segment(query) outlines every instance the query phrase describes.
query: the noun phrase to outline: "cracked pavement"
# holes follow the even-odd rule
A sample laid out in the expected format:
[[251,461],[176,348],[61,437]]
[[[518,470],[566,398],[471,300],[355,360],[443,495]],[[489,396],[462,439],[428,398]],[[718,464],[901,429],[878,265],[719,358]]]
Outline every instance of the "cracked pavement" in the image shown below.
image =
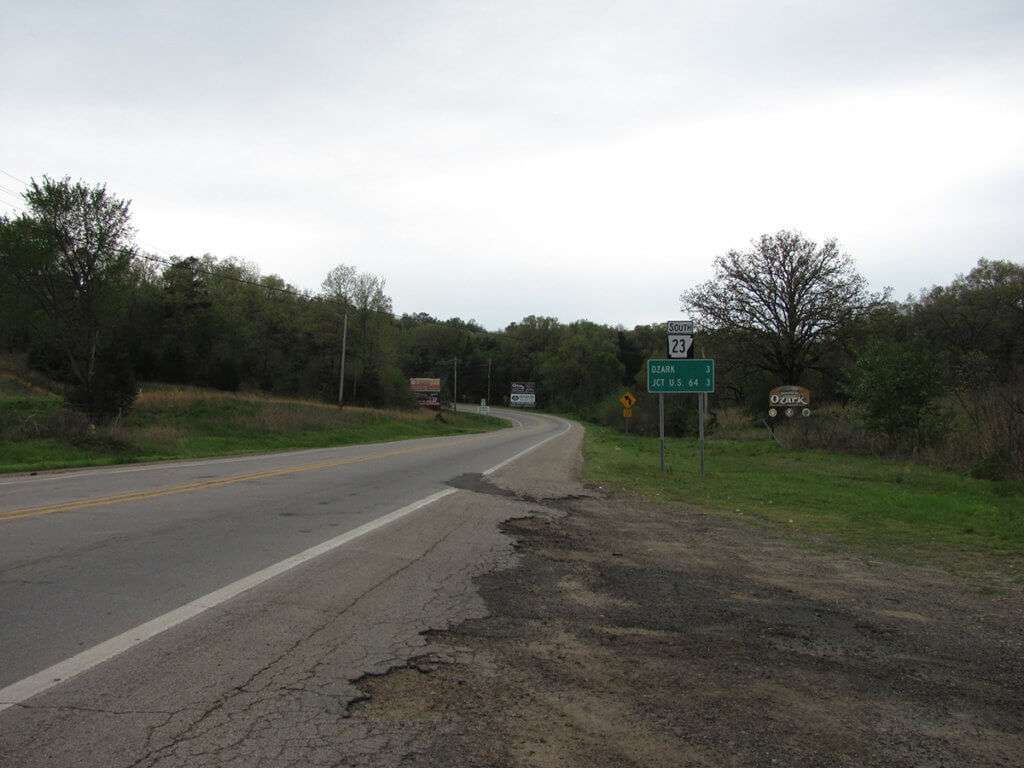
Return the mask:
[[[501,522],[523,514],[524,501],[516,497],[459,492],[345,545],[158,636],[85,673],[0,713],[0,766],[11,768],[197,766],[371,766],[398,764],[412,746],[400,731],[351,716],[353,708],[365,700],[364,681],[397,669],[429,670],[450,660],[428,649],[425,633],[487,614],[474,582],[477,576],[514,563],[512,541],[498,530]],[[564,455],[569,463],[578,461],[580,428],[576,428],[499,472],[498,478],[550,473],[550,455]]]
[[0,715],[0,767],[81,766],[347,766],[481,768],[628,766],[810,766],[854,768],[1016,768],[1024,763],[1024,635],[1020,629],[1024,592],[1019,582],[999,582],[999,589],[934,568],[877,561],[827,540],[795,539],[784,530],[584,487],[579,483],[581,430],[578,426],[490,477],[469,470],[449,475],[448,484],[459,491],[206,613]]

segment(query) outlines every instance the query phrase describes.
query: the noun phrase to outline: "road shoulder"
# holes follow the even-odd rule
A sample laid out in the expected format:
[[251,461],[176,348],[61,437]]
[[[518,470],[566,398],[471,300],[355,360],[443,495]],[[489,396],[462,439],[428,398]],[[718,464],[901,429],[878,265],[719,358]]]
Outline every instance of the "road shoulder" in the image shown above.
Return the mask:
[[522,513],[501,526],[516,542],[517,566],[481,575],[476,582],[489,614],[428,635],[431,656],[446,663],[406,667],[362,683],[367,696],[352,716],[407,735],[406,765],[575,766],[615,765],[1012,766],[1024,752],[1024,639],[1018,622],[1024,603],[1019,585],[992,595],[941,570],[865,559],[842,549],[811,548],[768,529],[672,505],[606,495],[575,480],[561,487],[550,475],[560,469],[551,450],[536,474],[512,471],[474,489],[482,497],[515,493]]

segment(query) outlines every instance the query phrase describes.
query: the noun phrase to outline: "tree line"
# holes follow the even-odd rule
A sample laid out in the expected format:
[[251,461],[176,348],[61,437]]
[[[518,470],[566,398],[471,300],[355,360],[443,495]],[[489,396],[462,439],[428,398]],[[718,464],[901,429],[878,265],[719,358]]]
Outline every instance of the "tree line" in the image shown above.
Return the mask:
[[[0,218],[0,348],[26,355],[31,365],[63,384],[67,403],[100,423],[128,410],[143,380],[235,389],[249,389],[335,401],[338,395],[343,327],[347,323],[346,403],[412,408],[408,377],[441,377],[446,398],[452,398],[456,367],[460,402],[506,402],[512,381],[535,381],[542,406],[620,424],[614,398],[626,387],[641,395],[637,427],[645,429],[644,361],[666,355],[663,325],[618,326],[531,316],[493,332],[470,320],[415,313],[395,316],[384,278],[341,263],[326,275],[319,291],[304,291],[245,262],[208,255],[179,258],[144,252],[135,243],[129,204],[101,186],[44,177],[27,185],[24,215]],[[990,432],[989,453],[1019,472],[1024,439],[1024,266],[1010,261],[981,261],[966,275],[901,300],[869,290],[853,261],[833,239],[817,244],[799,233],[780,230],[715,258],[713,278],[680,296],[680,312],[698,322],[697,354],[717,359],[718,382],[711,406],[744,409],[755,422],[765,414],[768,389],[784,383],[810,387],[817,402],[849,406],[863,428],[908,451],[945,439],[963,421]],[[669,429],[682,434],[693,427],[693,398],[672,399]]]

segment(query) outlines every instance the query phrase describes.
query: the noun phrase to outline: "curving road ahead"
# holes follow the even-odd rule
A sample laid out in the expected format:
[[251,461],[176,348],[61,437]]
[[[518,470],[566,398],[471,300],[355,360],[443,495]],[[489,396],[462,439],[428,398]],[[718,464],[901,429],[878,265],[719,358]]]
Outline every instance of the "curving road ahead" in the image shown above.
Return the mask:
[[318,556],[354,544],[358,538],[455,492],[447,483],[466,473],[489,473],[570,429],[566,421],[538,414],[494,411],[514,421],[514,427],[480,435],[415,440],[244,457],[0,477],[0,710],[26,707],[40,692],[60,690],[60,683],[243,593],[250,594],[281,574]]

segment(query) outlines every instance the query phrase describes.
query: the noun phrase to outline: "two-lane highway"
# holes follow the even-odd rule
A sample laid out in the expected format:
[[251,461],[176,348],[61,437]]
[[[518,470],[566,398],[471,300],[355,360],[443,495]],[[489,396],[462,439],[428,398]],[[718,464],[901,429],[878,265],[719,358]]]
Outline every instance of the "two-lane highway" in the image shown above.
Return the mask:
[[57,682],[44,674],[74,675],[130,646],[326,551],[336,548],[402,514],[414,512],[450,490],[446,482],[462,474],[487,472],[564,432],[568,424],[552,417],[516,412],[514,427],[486,434],[241,457],[0,478],[0,709],[16,704]]

